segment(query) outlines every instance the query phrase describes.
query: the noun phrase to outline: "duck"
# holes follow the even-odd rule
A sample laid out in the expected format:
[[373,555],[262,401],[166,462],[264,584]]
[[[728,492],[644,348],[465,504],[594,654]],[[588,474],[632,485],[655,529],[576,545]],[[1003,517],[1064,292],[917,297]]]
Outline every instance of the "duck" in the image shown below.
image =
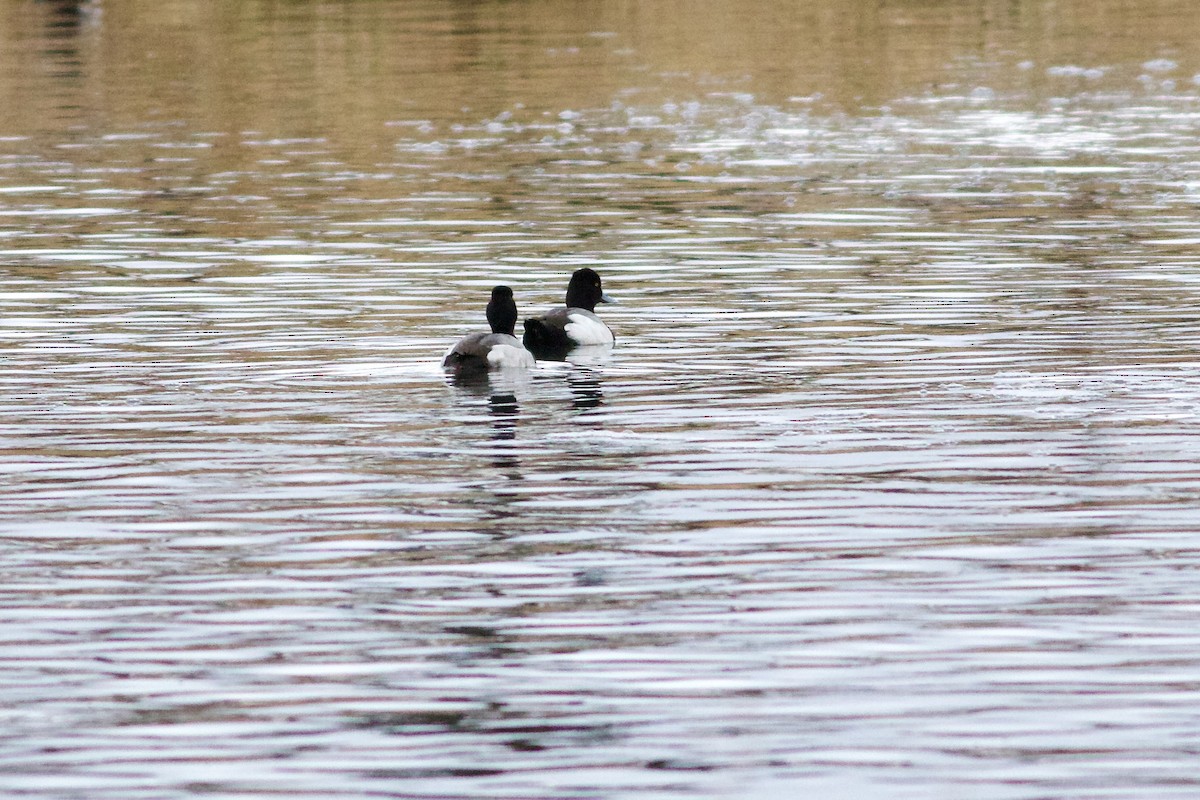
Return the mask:
[[563,360],[568,352],[575,347],[586,345],[612,345],[615,340],[612,330],[593,312],[597,303],[611,303],[616,302],[604,292],[599,274],[591,268],[582,268],[573,273],[567,288],[564,306],[552,309],[542,316],[527,318],[524,322],[523,344],[535,357],[550,360]]
[[481,374],[490,371],[512,368],[526,368],[534,366],[535,358],[514,335],[518,312],[511,287],[505,286],[494,286],[486,311],[486,316],[491,329],[490,333],[477,332],[463,337],[445,355],[441,366],[458,374]]

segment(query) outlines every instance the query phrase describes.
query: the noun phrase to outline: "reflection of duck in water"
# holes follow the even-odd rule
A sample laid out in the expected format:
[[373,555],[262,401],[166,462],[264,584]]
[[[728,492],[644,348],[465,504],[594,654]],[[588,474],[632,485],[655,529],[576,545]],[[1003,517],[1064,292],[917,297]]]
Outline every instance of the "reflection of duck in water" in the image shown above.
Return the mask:
[[514,480],[522,478],[517,450],[512,446],[516,443],[520,409],[518,395],[528,390],[530,377],[527,369],[515,370],[494,370],[490,372],[452,373],[448,375],[448,383],[465,407],[475,412],[482,412],[482,399],[486,398],[486,417],[481,413],[471,413],[464,421],[469,426],[489,426],[488,437],[491,447],[482,442],[470,448],[479,455],[490,456],[494,466],[509,473],[507,477]]
[[511,287],[495,286],[485,312],[492,332],[469,334],[457,342],[446,355],[442,366],[461,377],[484,376],[491,370],[533,367],[534,357],[513,334],[518,314]]
[[604,397],[598,374],[593,370],[586,369],[574,371],[567,377],[567,382],[572,394],[572,407],[577,410],[582,411],[599,407],[604,404]]
[[507,444],[516,441],[519,410],[519,405],[515,394],[494,388],[488,399],[488,411],[492,418],[490,439],[498,446],[492,448],[492,464],[499,469],[508,471],[508,477],[513,480],[521,479],[520,462],[514,450]]
[[538,358],[548,360],[563,360],[568,352],[576,347],[586,345],[612,345],[614,340],[613,331],[593,312],[597,303],[609,303],[614,301],[603,292],[600,276],[591,268],[583,268],[573,273],[566,292],[565,305],[551,310],[542,316],[527,318],[524,323],[523,344]]
[[515,440],[519,406],[516,396],[511,393],[494,393],[489,396],[488,403],[488,410],[493,418],[493,433],[491,438],[495,441]]

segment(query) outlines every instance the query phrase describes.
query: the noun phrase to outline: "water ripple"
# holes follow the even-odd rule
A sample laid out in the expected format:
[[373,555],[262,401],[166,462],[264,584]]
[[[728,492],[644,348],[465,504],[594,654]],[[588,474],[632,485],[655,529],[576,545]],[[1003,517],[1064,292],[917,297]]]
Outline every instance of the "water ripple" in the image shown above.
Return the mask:
[[[114,60],[126,106],[60,126],[54,109],[0,158],[0,481],[3,792],[30,797],[498,797],[525,798],[817,796],[1192,797],[1197,675],[1196,422],[1200,414],[1195,303],[1198,96],[1184,64],[1150,55],[947,64],[938,41],[937,78],[905,92],[876,74],[880,104],[775,88],[778,69],[735,80],[709,52],[695,71],[648,68],[655,31],[632,32],[604,9],[580,36],[479,18],[461,31],[428,3],[341,8],[309,31],[300,6],[273,21],[271,91],[248,73],[244,90],[279,119],[208,120],[195,100],[228,80],[164,87],[147,68]],[[462,333],[483,327],[488,288],[511,284],[524,314],[560,303],[571,270],[592,264],[622,303],[600,309],[617,334],[617,347],[466,387],[446,381],[437,358]],[[352,113],[306,76],[339,69],[342,40],[370,44],[375,15],[454,46],[417,65],[398,44],[353,50],[382,76]],[[411,73],[480,81],[434,99],[391,86]],[[10,63],[21,97],[39,106],[72,91]],[[922,9],[881,9],[914,42]],[[503,93],[481,78],[485,68],[512,79]],[[1016,57],[1017,45],[988,46],[988,59]],[[173,59],[157,37],[145,59]],[[585,94],[541,91],[567,80]],[[593,82],[612,95],[586,103]],[[315,52],[322,68],[291,63]],[[347,111],[334,125],[322,103]]]

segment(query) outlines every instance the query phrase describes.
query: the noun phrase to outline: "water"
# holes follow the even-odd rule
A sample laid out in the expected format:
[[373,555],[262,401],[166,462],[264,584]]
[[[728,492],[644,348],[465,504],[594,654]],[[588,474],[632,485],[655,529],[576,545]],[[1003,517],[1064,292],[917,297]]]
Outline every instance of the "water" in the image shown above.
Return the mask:
[[[675,4],[364,2],[203,4],[9,2],[0,19],[0,554],[0,792],[42,798],[306,797],[505,798],[876,797],[1075,798],[1194,797],[1200,729],[1198,522],[1200,148],[1195,15],[1181,3],[707,3],[705,15]],[[621,305],[602,307],[618,346],[477,386],[447,383],[437,360],[458,335],[481,327],[489,287],[508,282],[525,314],[559,302],[571,270],[593,264]]]

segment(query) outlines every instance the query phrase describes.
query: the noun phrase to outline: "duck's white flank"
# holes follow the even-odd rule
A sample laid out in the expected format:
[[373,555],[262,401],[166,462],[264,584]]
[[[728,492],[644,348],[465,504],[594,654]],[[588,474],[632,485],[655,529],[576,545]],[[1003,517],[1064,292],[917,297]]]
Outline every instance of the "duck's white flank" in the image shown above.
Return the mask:
[[570,339],[580,345],[590,345],[611,344],[615,341],[612,332],[600,319],[593,314],[582,310],[571,310],[568,314],[569,321],[565,326],[565,332]]
[[510,368],[533,367],[535,363],[533,355],[518,343],[514,345],[510,344],[496,344],[491,347],[487,356],[487,360],[491,368],[500,369]]

